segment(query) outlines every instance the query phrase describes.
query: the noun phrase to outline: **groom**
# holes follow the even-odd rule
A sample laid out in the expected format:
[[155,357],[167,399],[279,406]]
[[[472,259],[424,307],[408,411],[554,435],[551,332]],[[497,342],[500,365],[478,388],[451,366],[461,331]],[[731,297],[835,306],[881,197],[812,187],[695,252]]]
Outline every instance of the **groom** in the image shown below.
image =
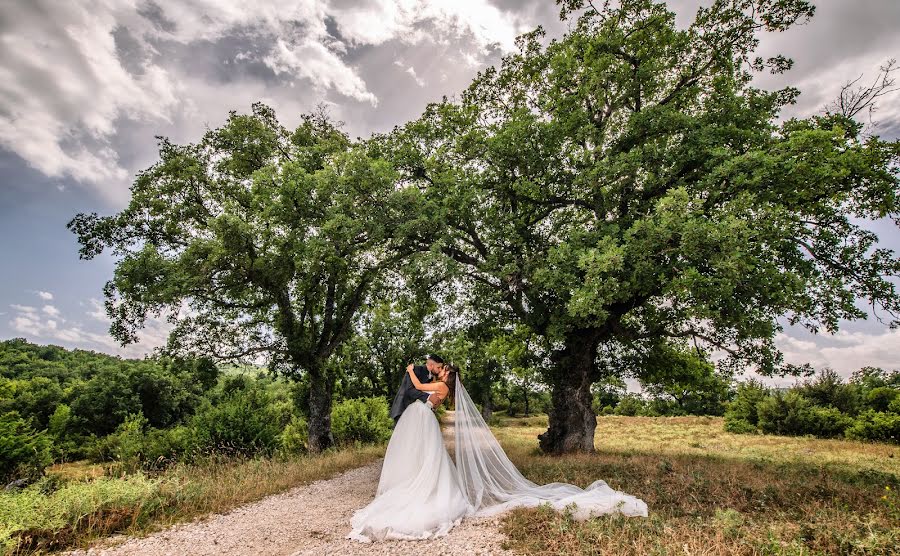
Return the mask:
[[[429,393],[422,391],[416,389],[413,384],[407,372],[404,371],[399,390],[395,397],[389,414],[396,424],[402,414],[408,406],[416,400],[421,400],[423,403],[429,401]],[[432,354],[427,357],[425,366],[417,365],[413,365],[413,370],[420,382],[425,383],[430,382],[438,376],[438,367],[444,363],[443,359],[436,355]]]

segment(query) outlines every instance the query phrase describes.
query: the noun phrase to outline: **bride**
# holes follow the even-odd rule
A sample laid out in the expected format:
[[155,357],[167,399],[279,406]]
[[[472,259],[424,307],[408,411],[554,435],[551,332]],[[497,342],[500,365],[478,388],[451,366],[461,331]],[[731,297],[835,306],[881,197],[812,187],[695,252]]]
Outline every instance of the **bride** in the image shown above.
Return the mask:
[[[584,489],[565,483],[535,484],[524,477],[507,457],[461,383],[456,366],[439,365],[436,381],[422,384],[411,365],[406,369],[415,389],[432,394],[427,403],[417,400],[409,405],[398,420],[388,445],[375,498],[368,506],[356,511],[351,520],[352,530],[347,538],[365,542],[390,539],[419,540],[445,535],[466,516],[489,516],[517,507],[532,507],[547,503],[559,511],[573,504],[573,516],[577,519],[616,512],[629,516],[647,516],[647,505],[641,500],[613,489],[600,479]],[[437,420],[429,407],[443,402],[449,398],[455,405],[455,465],[447,452]]]

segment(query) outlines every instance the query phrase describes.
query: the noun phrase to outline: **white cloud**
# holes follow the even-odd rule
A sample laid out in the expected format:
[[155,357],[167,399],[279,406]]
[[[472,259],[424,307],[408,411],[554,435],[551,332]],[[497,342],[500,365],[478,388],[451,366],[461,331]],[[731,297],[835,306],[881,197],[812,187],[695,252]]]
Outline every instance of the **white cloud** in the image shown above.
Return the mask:
[[332,51],[322,44],[313,40],[305,39],[295,46],[279,38],[273,51],[262,60],[278,74],[285,73],[309,79],[317,87],[324,89],[332,88],[346,96],[377,106],[376,96],[368,91],[364,82],[357,74],[355,70],[349,67]]
[[411,76],[418,86],[423,87],[425,86],[425,81],[417,75],[415,69],[411,66],[404,71]]
[[[776,337],[776,345],[783,352],[786,363],[799,364],[810,363],[818,372],[826,367],[833,369],[841,376],[847,378],[855,371],[865,366],[873,366],[891,370],[900,370],[900,329],[896,330],[886,330],[882,333],[870,334],[859,332],[838,331],[835,335],[820,335],[814,340],[797,338],[783,332]],[[742,378],[756,378],[769,385],[787,387],[803,380],[796,377],[763,377],[751,372]]]
[[[512,48],[514,37],[527,27],[518,16],[498,9],[487,0],[372,0],[360,2],[313,0],[261,0],[250,4],[240,0],[185,0],[169,2],[162,7],[144,0],[88,0],[62,3],[49,0],[0,3],[0,147],[14,152],[47,177],[70,177],[93,188],[116,205],[128,199],[127,184],[134,169],[125,167],[116,134],[123,121],[145,122],[157,128],[190,117],[191,107],[199,104],[190,83],[172,60],[160,54],[161,45],[189,45],[232,37],[252,37],[254,44],[272,45],[266,53],[241,52],[230,56],[234,62],[263,62],[274,71],[309,82],[321,97],[329,90],[374,107],[378,101],[356,69],[344,59],[348,46],[376,46],[395,39],[411,45],[427,39],[437,42],[463,36],[481,48]],[[238,97],[217,84],[217,106],[224,115]],[[116,32],[129,36],[128,61],[117,47]],[[340,37],[331,36],[325,23],[333,20]]]
[[46,300],[48,301],[53,299],[53,294],[49,292],[42,291],[38,291],[37,294],[41,299]]
[[43,312],[51,317],[60,317],[60,312],[56,307],[52,305],[46,305],[41,308]]
[[[122,347],[108,334],[92,331],[77,322],[67,326],[59,325],[66,322],[54,308],[55,313],[46,310],[48,306],[43,307],[43,312],[55,318],[45,318],[35,307],[13,304],[10,306],[18,313],[8,323],[15,333],[27,335],[29,340],[37,343],[60,342],[71,348],[91,349],[125,357],[141,357],[152,352],[154,348],[164,345],[173,325],[167,322],[164,315],[158,317],[149,317],[144,328],[138,332],[139,342]],[[90,299],[91,303],[97,308],[98,300]],[[180,317],[187,313],[182,309]],[[95,311],[89,315],[96,317]]]
[[105,322],[110,322],[110,320],[106,313],[104,303],[99,300],[94,298],[89,299],[89,303],[93,306],[93,310],[85,313],[98,321]]

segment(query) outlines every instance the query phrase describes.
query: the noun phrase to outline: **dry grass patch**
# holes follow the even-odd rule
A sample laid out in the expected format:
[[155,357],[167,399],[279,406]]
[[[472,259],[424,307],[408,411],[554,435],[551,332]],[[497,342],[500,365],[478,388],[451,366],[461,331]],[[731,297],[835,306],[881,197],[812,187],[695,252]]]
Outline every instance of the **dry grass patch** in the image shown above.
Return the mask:
[[738,435],[723,432],[721,419],[694,418],[601,417],[596,436],[597,454],[560,457],[545,456],[538,453],[536,435],[543,431],[538,427],[506,426],[494,430],[513,461],[528,478],[539,483],[562,481],[584,486],[601,477],[614,488],[639,496],[648,504],[651,516],[647,519],[606,516],[582,522],[546,509],[519,510],[510,514],[503,523],[511,549],[526,554],[891,554],[900,550],[900,511],[896,495],[900,482],[900,463],[895,456],[896,447],[834,440]]
[[95,477],[94,467],[81,464],[55,467],[53,475],[69,479],[62,487],[49,493],[30,487],[20,492],[0,493],[0,554],[34,554],[74,547],[86,547],[97,538],[116,532],[139,536],[208,514],[225,512],[233,508],[288,489],[331,477],[347,470],[368,464],[383,456],[385,446],[363,446],[332,451],[319,456],[303,456],[286,459],[278,458],[242,459],[214,458],[198,465],[176,465],[155,476],[142,473],[121,477]]

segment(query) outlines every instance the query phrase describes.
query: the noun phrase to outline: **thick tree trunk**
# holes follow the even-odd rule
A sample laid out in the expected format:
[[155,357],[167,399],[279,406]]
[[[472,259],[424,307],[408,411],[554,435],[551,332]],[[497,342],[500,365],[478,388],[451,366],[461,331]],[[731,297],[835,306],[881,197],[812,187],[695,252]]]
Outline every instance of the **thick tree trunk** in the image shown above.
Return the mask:
[[320,453],[333,445],[333,437],[331,431],[332,390],[333,385],[328,377],[310,375],[308,439],[308,448],[311,453]]
[[592,406],[591,386],[595,379],[595,359],[597,351],[597,340],[595,334],[578,334],[567,338],[566,347],[557,358],[551,397],[552,405],[549,416],[549,429],[539,436],[540,449],[546,453],[557,454],[594,451],[594,434],[597,421]]
[[493,409],[493,405],[492,398],[489,387],[484,391],[486,392],[483,396],[483,400],[481,412],[482,416],[485,421],[489,423],[492,417]]

